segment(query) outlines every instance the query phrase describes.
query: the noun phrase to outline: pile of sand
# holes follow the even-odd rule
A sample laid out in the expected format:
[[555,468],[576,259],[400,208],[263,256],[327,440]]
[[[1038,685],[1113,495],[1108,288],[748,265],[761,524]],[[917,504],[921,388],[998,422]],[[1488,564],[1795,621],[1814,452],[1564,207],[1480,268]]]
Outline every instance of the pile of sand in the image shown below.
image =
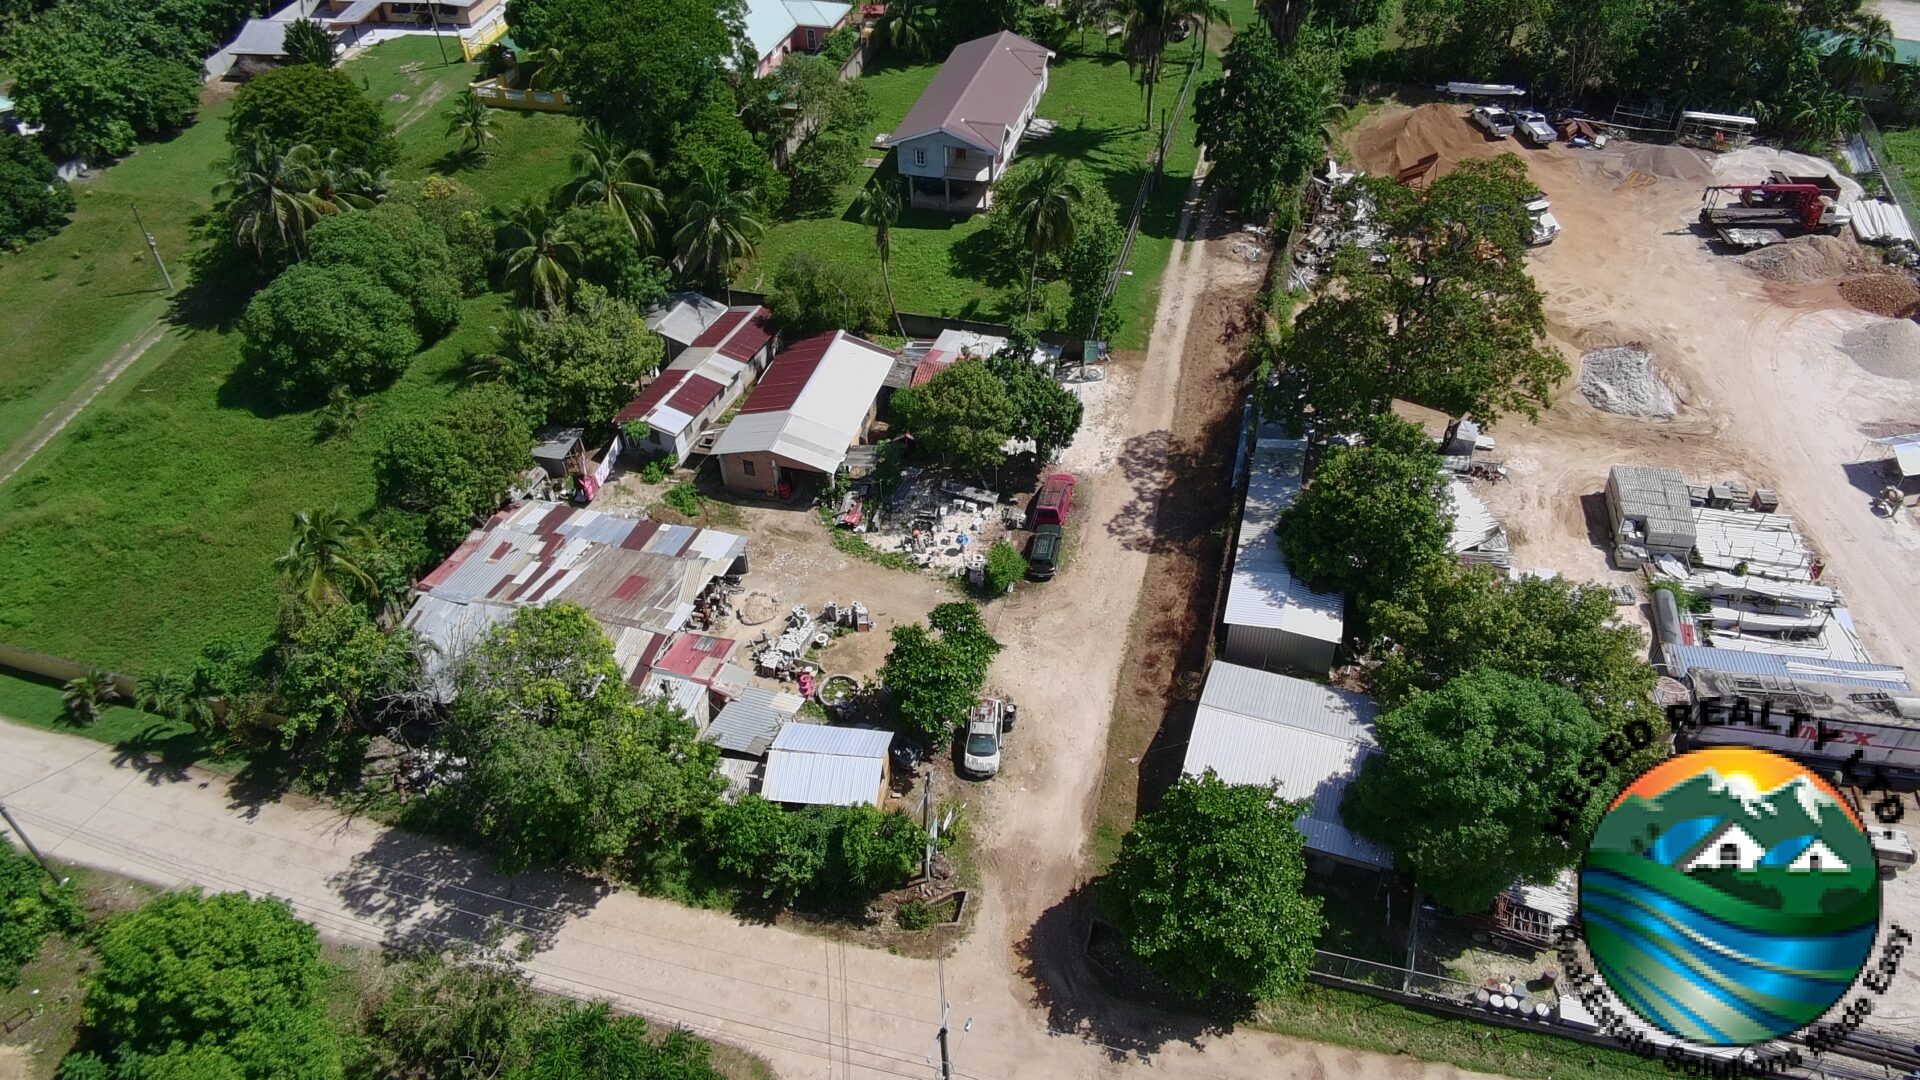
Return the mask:
[[1901,273],[1884,273],[1852,278],[1841,283],[1839,290],[1844,299],[1859,309],[1889,318],[1909,318],[1920,311],[1920,289],[1909,274]]
[[1392,174],[1413,165],[1430,154],[1439,154],[1438,168],[1443,171],[1465,158],[1484,153],[1487,139],[1455,106],[1442,103],[1429,103],[1361,129],[1354,141],[1355,156],[1361,167],[1376,173]]
[[1875,323],[1849,332],[1842,337],[1842,348],[1860,367],[1872,374],[1892,379],[1913,380],[1920,379],[1920,325],[1908,319]]
[[1635,143],[1629,146],[1621,156],[1622,163],[1629,171],[1664,179],[1704,184],[1711,183],[1715,176],[1714,166],[1704,151],[1677,145],[1656,145]]
[[1677,414],[1677,403],[1671,391],[1653,370],[1651,353],[1637,343],[1595,349],[1582,354],[1577,389],[1594,408],[1627,416],[1668,418]]
[[1795,284],[1808,283],[1840,276],[1857,269],[1857,252],[1847,241],[1834,236],[1814,235],[1799,237],[1765,247],[1736,257],[1738,262],[1760,276],[1776,282]]

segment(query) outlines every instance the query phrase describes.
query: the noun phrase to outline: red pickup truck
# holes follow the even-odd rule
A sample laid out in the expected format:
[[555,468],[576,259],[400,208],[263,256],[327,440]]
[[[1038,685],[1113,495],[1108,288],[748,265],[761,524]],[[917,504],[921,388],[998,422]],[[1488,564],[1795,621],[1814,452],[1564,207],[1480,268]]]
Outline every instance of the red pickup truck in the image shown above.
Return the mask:
[[1070,513],[1076,480],[1072,474],[1059,473],[1048,476],[1033,501],[1033,522],[1034,526],[1049,525],[1064,526]]

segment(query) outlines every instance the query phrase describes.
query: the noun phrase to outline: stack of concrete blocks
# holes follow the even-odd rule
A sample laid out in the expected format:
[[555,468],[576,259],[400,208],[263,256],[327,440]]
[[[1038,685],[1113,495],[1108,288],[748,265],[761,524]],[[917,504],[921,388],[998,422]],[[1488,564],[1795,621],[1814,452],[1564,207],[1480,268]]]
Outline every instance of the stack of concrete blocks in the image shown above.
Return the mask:
[[1632,570],[1660,555],[1670,555],[1685,563],[1696,541],[1695,518],[1687,483],[1677,469],[1615,464],[1610,471],[1605,494],[1617,566]]

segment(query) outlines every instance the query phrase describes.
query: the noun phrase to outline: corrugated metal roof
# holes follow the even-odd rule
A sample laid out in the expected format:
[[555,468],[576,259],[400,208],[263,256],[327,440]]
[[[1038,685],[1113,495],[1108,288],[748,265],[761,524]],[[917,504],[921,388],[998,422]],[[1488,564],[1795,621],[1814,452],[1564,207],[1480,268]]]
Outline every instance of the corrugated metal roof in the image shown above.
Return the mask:
[[1897,467],[1905,478],[1920,474],[1920,432],[1880,438],[1873,440],[1893,450]]
[[1664,645],[1663,655],[1672,675],[1682,677],[1695,668],[1739,674],[1768,675],[1793,678],[1800,681],[1853,684],[1906,690],[1910,688],[1903,669],[1892,666],[1839,660],[1799,659],[1789,656],[1734,649],[1679,645]]
[[1002,152],[1007,131],[1019,124],[1028,101],[1043,79],[1051,51],[1008,30],[957,45],[895,131],[893,145],[939,130],[997,156]]
[[1311,809],[1296,822],[1311,850],[1367,865],[1391,867],[1391,852],[1350,832],[1340,818],[1339,807],[1346,785],[1356,778],[1363,760],[1376,749],[1372,726],[1376,709],[1366,697],[1303,680],[1218,661],[1210,668],[1183,765],[1183,772],[1197,776],[1210,769],[1228,784],[1273,784],[1284,798],[1312,800]]
[[818,724],[791,724],[781,729],[771,745],[773,749],[810,753],[857,757],[885,758],[893,740],[894,732],[879,729],[833,726]]
[[770,55],[797,29],[808,26],[825,29],[834,28],[852,12],[851,4],[823,2],[819,0],[747,0],[743,14],[748,37],[762,60]]
[[1484,501],[1480,500],[1465,481],[1457,478],[1450,481],[1449,491],[1452,502],[1452,530],[1447,550],[1456,554],[1471,550],[1495,536],[1500,530],[1499,522]]
[[889,351],[839,330],[805,339],[778,354],[740,412],[715,443],[713,454],[771,452],[823,473],[837,470],[848,446],[860,437],[862,424],[894,362]]
[[1224,619],[1228,624],[1280,629],[1312,639],[1336,643],[1344,636],[1344,599],[1338,595],[1313,591],[1292,576],[1279,549],[1277,528],[1281,513],[1292,504],[1301,489],[1305,444],[1300,440],[1259,439],[1254,454],[1242,516],[1238,548],[1229,585]]
[[799,695],[750,685],[738,698],[724,707],[702,736],[723,750],[757,757],[767,753],[781,727],[795,717],[805,702]]
[[665,338],[683,346],[690,345],[714,322],[729,310],[725,304],[698,293],[680,293],[669,297],[663,305],[648,313],[646,320],[648,327]]
[[748,320],[734,331],[720,347],[720,354],[738,361],[748,361],[760,352],[772,338],[774,333],[772,313],[764,307],[756,307]]
[[816,805],[877,805],[885,758],[856,758],[770,749],[760,792],[768,801]]
[[648,676],[642,689],[643,696],[662,696],[690,720],[697,720],[704,711],[707,693],[705,686],[689,680],[656,673]]
[[691,376],[688,370],[670,367],[663,371],[650,383],[626,406],[615,415],[614,423],[623,425],[634,420],[643,418],[661,404]]

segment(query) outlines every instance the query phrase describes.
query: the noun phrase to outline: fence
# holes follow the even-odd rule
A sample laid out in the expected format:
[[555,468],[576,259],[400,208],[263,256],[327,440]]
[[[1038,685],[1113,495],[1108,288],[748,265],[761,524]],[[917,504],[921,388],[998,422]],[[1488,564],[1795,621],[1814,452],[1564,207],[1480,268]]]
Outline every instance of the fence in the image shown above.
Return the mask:
[[1872,156],[1874,170],[1895,202],[1899,206],[1909,225],[1920,232],[1920,205],[1901,170],[1888,152],[1882,135],[1874,121],[1863,111],[1861,115],[1861,133]]
[[562,112],[572,112],[572,107],[569,98],[563,90],[521,90],[505,87],[495,78],[470,84],[470,92],[491,107],[525,111]]

